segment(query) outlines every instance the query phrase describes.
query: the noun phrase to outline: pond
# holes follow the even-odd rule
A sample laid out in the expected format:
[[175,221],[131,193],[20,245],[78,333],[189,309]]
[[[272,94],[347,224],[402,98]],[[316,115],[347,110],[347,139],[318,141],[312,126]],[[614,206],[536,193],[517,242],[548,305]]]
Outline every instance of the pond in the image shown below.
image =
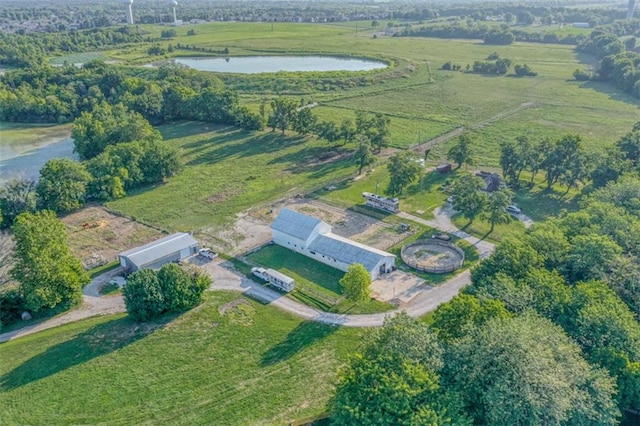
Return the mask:
[[77,155],[73,153],[74,145],[70,135],[69,126],[53,126],[48,128],[27,126],[23,127],[0,123],[0,182],[13,177],[23,177],[36,180],[39,176],[39,171],[47,161],[53,158],[64,157],[77,159]]
[[273,73],[281,71],[295,72],[356,71],[366,71],[385,68],[389,65],[379,61],[350,58],[319,56],[251,56],[247,57],[233,57],[229,58],[211,57],[186,57],[176,58],[166,61],[162,61],[146,65],[148,67],[158,67],[168,62],[179,64],[202,71],[249,74],[268,73]]

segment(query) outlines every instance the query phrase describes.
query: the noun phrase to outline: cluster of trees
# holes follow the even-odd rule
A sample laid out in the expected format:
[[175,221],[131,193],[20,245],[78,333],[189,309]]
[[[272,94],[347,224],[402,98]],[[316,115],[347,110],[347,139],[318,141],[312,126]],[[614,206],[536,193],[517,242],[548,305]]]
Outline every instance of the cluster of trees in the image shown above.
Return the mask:
[[593,74],[580,70],[576,70],[573,75],[576,80],[582,80],[592,79],[610,82],[627,93],[640,98],[640,53],[636,53],[636,38],[633,36],[621,41],[616,33],[606,29],[596,29],[581,43],[576,48],[577,50],[595,55],[600,60],[597,72]]
[[[508,58],[500,58],[498,54],[494,52],[484,61],[475,61],[472,66],[468,63],[465,69],[467,72],[471,72],[485,74],[495,74],[506,75],[510,68],[512,63]],[[519,77],[533,76],[537,76],[537,73],[532,70],[528,64],[516,64],[514,67],[515,75]],[[463,67],[459,64],[454,64],[451,60],[442,65],[442,70],[460,71]]]
[[129,109],[138,113],[155,125],[180,119],[190,119],[236,125],[248,130],[262,129],[263,124],[258,115],[253,113],[240,103],[236,92],[225,87],[221,81],[214,76],[175,66],[168,65],[150,73],[150,78],[129,76],[124,69],[107,65],[100,61],[91,61],[79,69],[73,66],[57,68],[46,66],[6,73],[0,79],[0,104],[4,105],[0,112],[0,119],[5,121],[28,122],[66,122],[74,119],[103,101],[113,104],[121,103]]
[[166,313],[180,313],[199,305],[203,300],[204,291],[212,284],[209,276],[194,270],[187,272],[175,263],[167,263],[159,270],[143,269],[130,274],[127,278],[127,283],[123,291],[126,308],[129,315],[136,321],[148,321]]
[[511,60],[504,58],[499,58],[494,61],[474,61],[471,69],[473,73],[490,74],[495,74],[504,75],[508,72],[511,65]]
[[513,193],[505,188],[488,194],[480,191],[482,181],[478,177],[468,174],[464,174],[453,183],[451,193],[453,208],[460,213],[471,222],[478,216],[483,216],[491,225],[490,233],[492,232],[496,224],[507,223],[511,220],[510,216],[505,209],[512,203]]
[[394,33],[394,36],[421,37],[450,38],[477,39],[483,40],[486,44],[499,45],[508,45],[516,41],[542,43],[565,44],[575,45],[579,43],[584,39],[584,35],[568,34],[560,34],[552,32],[538,31],[535,32],[520,30],[505,24],[498,26],[467,20],[441,23],[415,28],[409,25],[405,26],[402,30]]
[[35,213],[23,213],[17,217],[13,226],[13,237],[15,244],[13,251],[14,264],[10,272],[11,277],[19,283],[19,288],[0,293],[0,302],[3,311],[0,320],[0,326],[6,326],[20,319],[21,314],[25,309],[35,313],[53,309],[66,309],[80,302],[82,295],[82,286],[89,282],[89,278],[78,259],[71,254],[67,242],[67,233],[64,225],[53,212],[45,210]]
[[510,184],[517,187],[520,183],[520,176],[523,171],[530,172],[530,185],[539,171],[544,172],[548,190],[552,188],[556,183],[564,183],[569,188],[590,182],[594,188],[600,188],[613,181],[617,181],[623,174],[637,169],[640,157],[640,122],[629,132],[613,145],[602,152],[591,154],[584,153],[579,135],[567,135],[554,141],[547,138],[535,143],[525,136],[518,137],[515,141],[506,141],[501,144],[500,164],[502,168],[503,174]]
[[[178,43],[176,43],[176,49],[196,51],[222,55],[228,55],[230,52],[226,46],[224,49],[217,49],[198,46]],[[189,31],[194,33],[188,35],[195,35],[195,30],[190,30]]]
[[44,63],[46,57],[58,54],[92,51],[129,43],[138,43],[151,40],[138,28],[128,26],[119,28],[110,28],[50,33],[32,33],[24,35],[18,34],[3,34],[0,38],[0,63],[17,67],[33,67]]
[[433,324],[429,326],[402,314],[387,320],[382,328],[373,332],[341,372],[335,395],[329,406],[332,424],[363,424],[404,425],[423,424],[469,426],[476,424],[498,425],[507,424],[571,424],[616,425],[620,413],[614,399],[616,384],[606,372],[586,362],[577,344],[552,322],[533,313],[518,316],[508,311],[500,301],[462,295],[435,311]]
[[266,99],[262,103],[260,109],[260,116],[266,119],[267,125],[274,131],[279,130],[284,134],[289,129],[301,135],[314,134],[318,137],[326,140],[331,143],[341,142],[344,144],[356,142],[360,153],[356,155],[360,166],[360,172],[365,167],[371,164],[370,160],[372,153],[372,149],[379,151],[388,145],[390,130],[390,119],[382,114],[371,115],[357,110],[355,121],[350,118],[344,118],[339,125],[332,121],[319,121],[312,110],[314,103],[307,104],[303,97],[298,103],[292,98],[278,97],[270,101],[270,110],[268,114]]
[[503,241],[491,256],[472,271],[472,284],[461,294],[435,311],[428,325],[401,315],[387,321],[382,329],[375,331],[341,373],[335,396],[330,404],[334,424],[544,424],[616,425],[623,414],[640,410],[640,253],[637,239],[640,234],[640,180],[634,172],[583,197],[582,210],[532,226],[525,236]]
[[74,122],[72,133],[76,150],[83,161],[79,162],[68,158],[55,158],[48,161],[40,171],[40,177],[37,183],[23,178],[10,179],[0,187],[0,211],[2,218],[1,227],[10,227],[21,213],[47,209],[59,213],[66,213],[81,207],[87,201],[106,201],[124,197],[128,190],[143,185],[158,182],[179,172],[181,166],[178,150],[163,141],[160,134],[140,115],[127,110],[124,106],[101,103],[93,111],[85,113]]

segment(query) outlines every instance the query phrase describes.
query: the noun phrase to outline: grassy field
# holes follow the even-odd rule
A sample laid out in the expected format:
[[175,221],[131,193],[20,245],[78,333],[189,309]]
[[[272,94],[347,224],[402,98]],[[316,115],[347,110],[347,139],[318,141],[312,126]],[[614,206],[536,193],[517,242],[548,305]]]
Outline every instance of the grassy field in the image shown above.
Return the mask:
[[[401,210],[425,219],[433,219],[433,210],[444,204],[448,195],[441,190],[441,186],[454,180],[463,171],[456,171],[443,175],[433,171],[428,171],[412,184],[399,197]],[[386,166],[378,166],[369,173],[364,174],[356,180],[336,185],[337,189],[330,191],[324,189],[314,194],[319,198],[346,208],[363,204],[362,192],[384,193],[389,183],[389,173]]]
[[331,151],[326,141],[293,135],[284,137],[278,132],[246,133],[234,128],[221,128],[202,123],[186,122],[164,126],[160,128],[167,142],[180,148],[186,166],[183,172],[166,183],[132,193],[128,197],[106,204],[109,208],[133,217],[137,220],[171,230],[192,230],[204,227],[225,225],[234,219],[236,213],[288,194],[292,195],[307,190],[352,173],[355,167],[343,157],[347,152]]
[[343,293],[339,281],[345,273],[331,267],[277,245],[272,245],[263,248],[259,251],[250,255],[249,260],[265,267],[275,269],[296,280],[296,288],[289,296],[313,307],[323,310],[339,313],[362,314],[387,311],[393,309],[392,305],[374,300],[356,303],[344,300],[336,304],[330,303],[334,300],[338,300]]
[[[284,424],[292,420],[317,414],[323,411],[330,395],[337,368],[356,347],[365,330],[333,327],[302,321],[277,309],[242,298],[236,293],[210,293],[205,304],[175,319],[165,318],[147,325],[134,324],[124,315],[100,317],[73,323],[0,345],[0,390],[0,414],[3,425],[34,424],[214,424],[235,425]],[[222,313],[222,305],[235,301]]]
[[[392,61],[393,67],[363,74],[355,80],[346,73],[309,74],[297,73],[258,75],[220,75],[239,91],[244,102],[255,110],[263,98],[271,99],[292,80],[300,81],[299,89],[283,92],[289,96],[321,103],[314,111],[320,119],[338,122],[360,111],[383,114],[391,119],[390,147],[400,148],[426,141],[461,126],[469,128],[473,140],[477,168],[497,167],[499,142],[524,134],[536,139],[561,136],[566,133],[580,133],[587,150],[596,150],[611,144],[629,130],[638,118],[639,102],[605,84],[572,81],[571,73],[592,59],[575,53],[571,46],[527,43],[515,43],[509,46],[488,46],[476,40],[451,40],[378,36],[374,40],[371,28],[362,28],[357,34],[351,25],[292,24],[210,23],[177,28],[178,36],[165,43],[194,45],[218,50],[229,48],[231,55],[298,54],[353,55]],[[159,128],[170,143],[181,148],[186,166],[184,172],[164,184],[134,192],[128,198],[107,204],[114,210],[167,230],[195,230],[227,224],[238,212],[283,196],[307,191],[354,172],[353,166],[344,161],[323,160],[330,152],[327,143],[310,138],[266,132],[254,134],[197,123],[177,123]],[[440,70],[441,65],[448,61],[465,65],[485,58],[494,51],[516,64],[526,63],[538,73],[537,77],[490,76]],[[410,211],[429,211],[444,200],[440,194],[422,195],[410,188],[404,201]],[[152,60],[145,54],[146,44],[103,53],[110,59],[133,60],[139,64]],[[452,140],[435,148],[430,156],[436,162],[445,158]],[[144,25],[151,35],[158,35],[164,27]],[[198,33],[194,36],[185,35],[192,27]],[[362,185],[373,186],[367,179]]]

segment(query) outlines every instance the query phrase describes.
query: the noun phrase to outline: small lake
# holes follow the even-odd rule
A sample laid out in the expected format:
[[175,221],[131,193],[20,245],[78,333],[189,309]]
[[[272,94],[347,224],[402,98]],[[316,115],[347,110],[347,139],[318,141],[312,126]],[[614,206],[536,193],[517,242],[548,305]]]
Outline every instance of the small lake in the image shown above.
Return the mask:
[[67,137],[56,141],[50,142],[26,151],[14,150],[10,145],[0,144],[0,182],[15,177],[23,177],[35,180],[39,179],[39,171],[47,161],[53,158],[64,157],[78,159],[77,154],[73,153],[74,146],[73,139]]
[[168,62],[180,64],[202,71],[251,74],[266,73],[273,73],[281,71],[298,72],[351,71],[366,71],[385,68],[389,65],[379,61],[350,58],[345,58],[321,56],[250,56],[248,57],[215,58],[207,57],[193,57],[175,58],[146,65],[148,67],[158,67]]

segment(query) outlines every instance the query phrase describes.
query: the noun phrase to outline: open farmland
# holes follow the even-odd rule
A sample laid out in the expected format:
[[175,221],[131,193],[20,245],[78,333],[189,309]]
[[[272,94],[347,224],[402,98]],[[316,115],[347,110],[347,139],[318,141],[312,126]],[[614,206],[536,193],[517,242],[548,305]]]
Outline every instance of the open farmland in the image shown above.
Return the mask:
[[236,293],[210,293],[204,305],[175,319],[166,318],[144,325],[135,324],[122,315],[93,318],[53,329],[1,345],[0,410],[3,424],[223,424],[227,425],[280,424],[321,413],[332,392],[332,383],[336,369],[356,347],[364,329],[340,328],[302,321],[280,310],[245,299]]
[[[478,41],[391,37],[372,38],[371,29],[357,32],[345,25],[275,24],[208,23],[197,27],[197,36],[186,36],[187,28],[177,28],[178,35],[171,43],[187,43],[213,49],[229,48],[231,55],[298,54],[356,55],[393,61],[392,68],[365,73],[282,73],[258,75],[221,74],[221,78],[240,93],[244,102],[257,112],[261,100],[283,95],[321,104],[313,110],[320,119],[340,122],[345,118],[354,118],[357,111],[382,114],[391,119],[389,145],[395,149],[415,145],[464,126],[473,137],[476,166],[481,167],[498,167],[499,142],[523,135],[539,140],[544,137],[556,138],[567,133],[579,133],[587,150],[598,150],[611,144],[629,130],[638,118],[638,101],[615,91],[611,86],[600,83],[572,81],[571,73],[593,59],[575,54],[572,46],[528,43],[517,43],[507,46],[488,46]],[[109,203],[109,208],[168,230],[194,230],[228,223],[238,213],[252,206],[317,187],[353,173],[354,167],[345,160],[353,146],[340,147],[335,151],[328,150],[328,143],[314,138],[266,131],[253,134],[195,123],[180,123],[159,128],[170,143],[182,149],[186,170],[164,184],[134,193],[124,199]],[[527,63],[539,75],[535,77],[493,76],[441,70],[441,65],[449,60],[464,67],[478,60],[485,60],[493,51],[517,64]],[[430,159],[443,160],[453,140],[433,148]],[[174,54],[190,56],[192,51],[179,50]],[[366,83],[360,84],[354,76],[364,76]],[[159,27],[145,26],[150,32],[160,31]],[[423,210],[419,204],[411,203],[414,210]]]

